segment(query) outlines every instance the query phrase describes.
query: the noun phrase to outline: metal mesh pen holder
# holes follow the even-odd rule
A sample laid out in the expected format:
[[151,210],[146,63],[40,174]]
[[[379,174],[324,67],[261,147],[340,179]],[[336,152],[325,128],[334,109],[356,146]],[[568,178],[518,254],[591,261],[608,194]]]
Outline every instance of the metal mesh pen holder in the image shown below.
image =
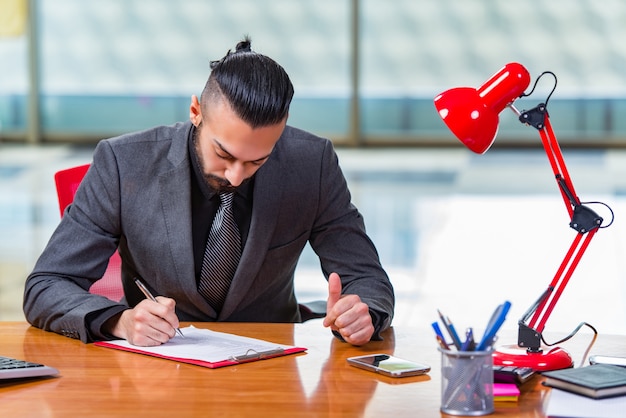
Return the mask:
[[442,355],[441,376],[441,412],[452,415],[469,416],[479,416],[489,414],[494,411],[493,387],[493,367],[492,350],[486,351],[458,351],[439,348]]

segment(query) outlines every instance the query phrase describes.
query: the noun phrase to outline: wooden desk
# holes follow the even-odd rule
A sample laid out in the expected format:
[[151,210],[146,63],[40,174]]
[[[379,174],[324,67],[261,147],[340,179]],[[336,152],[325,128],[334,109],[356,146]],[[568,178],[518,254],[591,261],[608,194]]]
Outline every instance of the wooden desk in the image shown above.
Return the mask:
[[[316,319],[303,324],[263,324],[201,323],[194,326],[309,348],[306,353],[212,370],[196,366],[94,346],[34,328],[23,322],[0,322],[0,354],[48,364],[60,370],[60,377],[0,384],[0,410],[3,417],[112,417],[117,416],[182,417],[193,416],[298,417],[351,416],[386,417],[440,417],[440,359],[432,332],[412,329],[394,329],[387,331],[384,342],[373,342],[360,349],[338,341]],[[384,352],[428,363],[433,368],[427,376],[392,379],[349,366],[345,360],[348,356]],[[541,377],[536,377],[522,387],[522,394],[518,403],[496,403],[496,411],[492,416],[543,417],[543,402],[549,390],[540,384]],[[624,355],[624,337],[599,336],[592,353]],[[582,356],[589,339],[585,336],[579,336],[574,347],[563,345],[575,356]]]

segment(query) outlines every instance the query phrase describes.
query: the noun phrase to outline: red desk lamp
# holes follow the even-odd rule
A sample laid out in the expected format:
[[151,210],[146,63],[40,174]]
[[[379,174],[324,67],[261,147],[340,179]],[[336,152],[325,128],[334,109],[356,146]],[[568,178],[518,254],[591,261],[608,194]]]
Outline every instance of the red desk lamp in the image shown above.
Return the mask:
[[494,364],[521,367],[530,367],[538,371],[551,370],[572,367],[573,362],[568,352],[558,347],[549,349],[542,347],[542,333],[546,323],[564,289],[593,237],[601,226],[603,219],[592,210],[582,204],[575,191],[565,164],[562,153],[551,126],[547,110],[547,101],[528,111],[520,112],[512,105],[518,98],[530,95],[523,93],[530,83],[530,76],[525,67],[517,63],[509,63],[477,89],[468,87],[453,88],[442,93],[434,99],[435,106],[440,116],[452,132],[472,151],[479,154],[485,153],[494,142],[497,132],[500,112],[507,106],[518,115],[520,122],[534,127],[538,130],[570,218],[570,227],[576,230],[577,234],[569,250],[548,287],[519,321],[518,344],[498,348],[494,353]]

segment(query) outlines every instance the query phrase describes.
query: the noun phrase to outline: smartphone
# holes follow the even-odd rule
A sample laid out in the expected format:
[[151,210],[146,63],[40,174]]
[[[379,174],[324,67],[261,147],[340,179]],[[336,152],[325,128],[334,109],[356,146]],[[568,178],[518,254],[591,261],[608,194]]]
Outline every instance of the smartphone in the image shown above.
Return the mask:
[[590,356],[589,361],[590,364],[608,364],[626,367],[626,357],[610,356],[596,355],[592,355],[594,356]]
[[386,354],[374,354],[372,355],[359,356],[347,358],[349,364],[356,367],[385,375],[391,377],[403,377],[421,375],[430,372],[430,366],[425,364],[411,361],[403,359]]

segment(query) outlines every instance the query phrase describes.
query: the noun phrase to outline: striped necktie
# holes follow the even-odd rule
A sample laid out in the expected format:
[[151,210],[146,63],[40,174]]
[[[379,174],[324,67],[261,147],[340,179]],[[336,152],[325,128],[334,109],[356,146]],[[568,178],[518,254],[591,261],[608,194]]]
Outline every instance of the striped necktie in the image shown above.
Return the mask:
[[241,237],[236,223],[234,219],[232,209],[233,193],[225,193],[219,195],[221,202],[210,230],[205,251],[198,288],[199,293],[203,295],[217,312],[221,310],[233,277],[241,256]]

